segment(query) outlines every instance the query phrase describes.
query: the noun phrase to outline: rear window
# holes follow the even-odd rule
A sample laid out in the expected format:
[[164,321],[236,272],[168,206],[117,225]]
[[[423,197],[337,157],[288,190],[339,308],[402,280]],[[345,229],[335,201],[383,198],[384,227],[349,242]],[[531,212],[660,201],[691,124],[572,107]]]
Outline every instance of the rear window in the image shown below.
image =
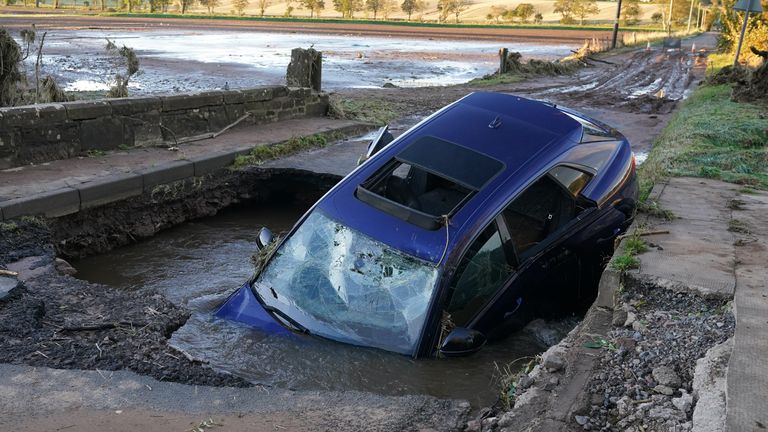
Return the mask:
[[452,216],[469,199],[503,169],[503,163],[473,150],[433,137],[422,137],[404,149],[357,188],[357,198],[381,210],[426,229],[436,229],[440,227],[443,218]]

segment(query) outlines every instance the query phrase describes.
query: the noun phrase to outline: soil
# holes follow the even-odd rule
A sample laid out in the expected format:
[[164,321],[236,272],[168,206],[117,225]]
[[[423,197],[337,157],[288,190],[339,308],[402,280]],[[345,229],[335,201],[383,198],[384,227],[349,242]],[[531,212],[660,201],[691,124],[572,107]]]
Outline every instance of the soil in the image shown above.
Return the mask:
[[[224,170],[196,181],[183,181],[172,184],[161,194],[149,194],[46,222],[35,218],[27,218],[2,226],[3,234],[0,238],[0,268],[16,272],[23,283],[22,289],[0,303],[0,363],[22,364],[68,369],[117,370],[126,369],[164,381],[217,386],[249,386],[246,381],[229,375],[215,372],[200,362],[190,360],[166,344],[171,335],[188,320],[189,312],[173,304],[158,294],[148,296],[144,293],[127,291],[82,281],[66,274],[68,265],[55,257],[78,257],[97,253],[153,235],[160,230],[192,219],[214,214],[219,210],[239,201],[289,200],[303,206],[315,200],[339,180],[338,176],[309,174],[288,170],[250,170],[240,171]],[[278,189],[281,195],[271,196]]]

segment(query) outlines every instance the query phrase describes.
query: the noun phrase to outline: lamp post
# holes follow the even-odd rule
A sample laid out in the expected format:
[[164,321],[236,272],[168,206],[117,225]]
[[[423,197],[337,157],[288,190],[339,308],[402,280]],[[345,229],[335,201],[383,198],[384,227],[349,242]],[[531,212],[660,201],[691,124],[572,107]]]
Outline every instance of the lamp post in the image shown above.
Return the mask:
[[703,9],[703,12],[700,18],[701,19],[697,21],[700,31],[704,26],[704,22],[705,22],[708,10],[712,3],[711,0],[700,0],[699,5],[699,10],[701,13]]
[[734,5],[733,9],[743,11],[745,12],[743,23],[737,48],[734,61],[734,67],[738,66],[738,61],[745,34],[750,12],[762,12],[763,10],[760,0],[740,0]]

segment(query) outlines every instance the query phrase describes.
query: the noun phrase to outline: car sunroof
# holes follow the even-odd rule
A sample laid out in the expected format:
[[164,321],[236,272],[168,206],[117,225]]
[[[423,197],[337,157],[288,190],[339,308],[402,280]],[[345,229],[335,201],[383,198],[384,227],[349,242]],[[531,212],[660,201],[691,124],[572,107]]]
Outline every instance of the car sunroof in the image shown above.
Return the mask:
[[431,136],[420,138],[404,149],[357,188],[357,198],[381,210],[426,229],[438,229],[444,217],[451,217],[474,194],[503,169],[504,163],[468,148]]

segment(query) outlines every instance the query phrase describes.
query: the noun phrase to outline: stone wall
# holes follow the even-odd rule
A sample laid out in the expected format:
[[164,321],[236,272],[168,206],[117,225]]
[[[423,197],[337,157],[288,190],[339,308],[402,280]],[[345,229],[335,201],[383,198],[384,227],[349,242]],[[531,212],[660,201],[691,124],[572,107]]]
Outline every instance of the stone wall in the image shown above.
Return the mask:
[[91,152],[163,144],[172,145],[180,139],[222,130],[246,114],[252,114],[240,124],[262,124],[295,117],[325,115],[328,105],[327,95],[304,88],[290,88],[283,86],[269,86],[243,90],[215,91],[193,94],[82,101],[7,108],[0,108],[0,169],[73,157]]

